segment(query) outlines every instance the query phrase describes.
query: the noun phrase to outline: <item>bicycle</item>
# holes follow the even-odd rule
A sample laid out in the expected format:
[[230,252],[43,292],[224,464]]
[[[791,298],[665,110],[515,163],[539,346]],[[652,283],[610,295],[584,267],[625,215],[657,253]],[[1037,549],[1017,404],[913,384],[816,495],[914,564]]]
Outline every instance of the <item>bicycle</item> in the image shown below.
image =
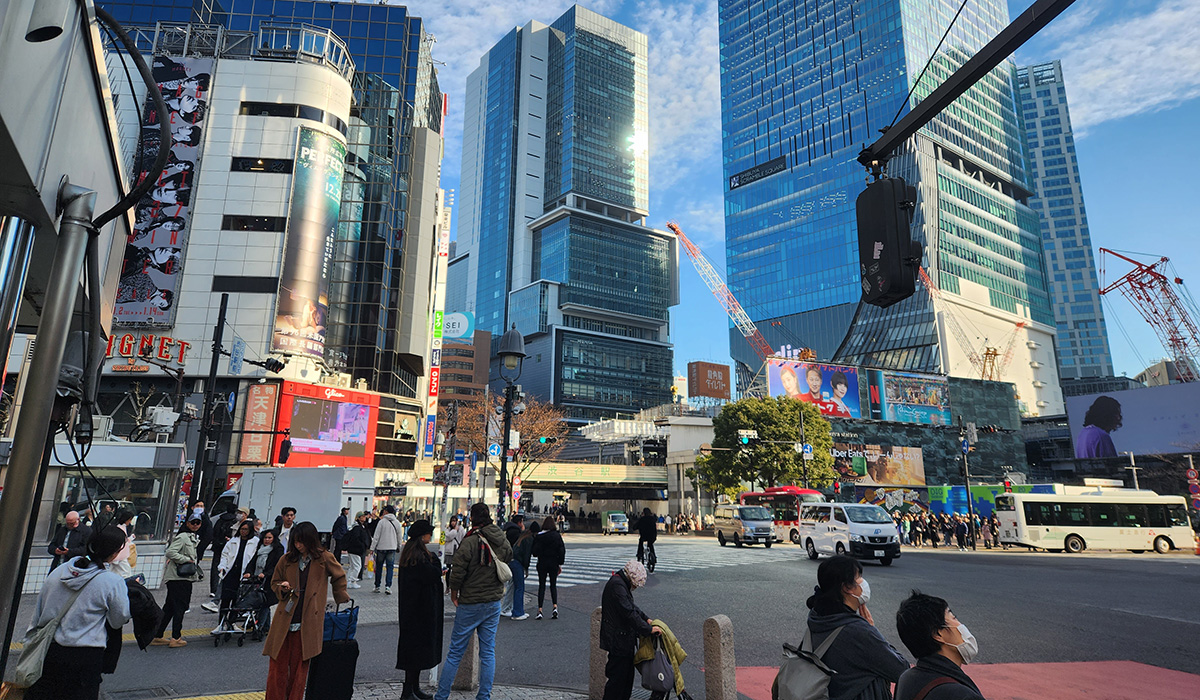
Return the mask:
[[648,572],[653,573],[657,562],[657,558],[654,545],[654,542],[639,541],[637,560],[645,566]]

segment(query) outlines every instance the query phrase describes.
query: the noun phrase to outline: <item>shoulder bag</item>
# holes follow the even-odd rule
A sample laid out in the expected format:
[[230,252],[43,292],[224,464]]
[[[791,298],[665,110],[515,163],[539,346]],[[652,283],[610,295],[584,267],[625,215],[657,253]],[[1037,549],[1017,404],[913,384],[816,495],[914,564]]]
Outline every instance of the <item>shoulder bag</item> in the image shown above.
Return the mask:
[[30,688],[42,677],[44,660],[57,630],[66,614],[73,606],[81,594],[94,579],[93,577],[73,594],[57,616],[38,627],[29,631],[25,637],[22,651],[9,680],[12,685],[18,688]]
[[512,570],[507,563],[499,561],[494,552],[489,542],[481,535],[478,536],[482,546],[486,548],[495,566],[497,578],[503,583],[506,583],[513,578]]
[[807,626],[799,649],[784,643],[784,660],[776,677],[772,690],[772,700],[828,700],[829,696],[828,686],[832,677],[836,672],[822,661],[824,656],[844,626],[836,628],[819,647],[813,650],[811,635],[811,631]]

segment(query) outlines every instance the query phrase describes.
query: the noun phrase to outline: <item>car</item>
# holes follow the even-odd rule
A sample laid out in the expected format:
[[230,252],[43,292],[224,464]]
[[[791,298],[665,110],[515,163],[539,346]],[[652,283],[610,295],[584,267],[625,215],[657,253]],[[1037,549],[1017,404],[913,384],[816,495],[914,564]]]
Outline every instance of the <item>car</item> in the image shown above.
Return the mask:
[[714,526],[719,544],[724,547],[729,541],[738,547],[760,543],[769,549],[775,540],[775,530],[771,512],[765,506],[742,505],[733,504],[717,506],[714,515]]
[[887,511],[875,504],[847,503],[814,504],[803,504],[800,513],[799,528],[801,540],[806,549],[809,559],[815,560],[822,554],[845,555],[860,559],[877,560],[885,567],[901,556],[899,534],[894,521]]
[[619,511],[607,511],[602,516],[602,527],[604,535],[615,534],[626,535],[629,531],[629,522],[626,514]]

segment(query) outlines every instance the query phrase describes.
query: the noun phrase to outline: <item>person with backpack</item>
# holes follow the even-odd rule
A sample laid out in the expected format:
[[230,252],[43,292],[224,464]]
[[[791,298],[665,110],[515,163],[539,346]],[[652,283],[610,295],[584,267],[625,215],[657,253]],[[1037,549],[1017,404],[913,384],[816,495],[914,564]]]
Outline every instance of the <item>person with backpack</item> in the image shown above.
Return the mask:
[[898,633],[905,646],[917,659],[916,665],[902,674],[896,688],[896,700],[985,700],[979,689],[961,668],[973,661],[978,653],[978,644],[973,634],[955,617],[946,600],[914,590],[909,597],[901,603],[896,616]]
[[811,646],[803,645],[806,651],[818,650],[831,635],[837,635],[821,657],[821,661],[837,673],[828,680],[828,696],[830,700],[892,700],[891,687],[909,667],[907,660],[889,644],[875,627],[867,605],[870,598],[870,585],[863,577],[863,568],[857,560],[841,555],[824,560],[818,568],[817,577],[818,584],[806,603],[809,610],[807,625]]
[[472,634],[478,630],[480,675],[477,698],[487,700],[490,696],[495,670],[495,640],[500,618],[500,603],[504,590],[502,579],[512,575],[506,563],[512,558],[512,549],[500,528],[493,523],[488,506],[482,502],[471,505],[470,516],[471,527],[454,556],[450,573],[450,596],[457,609],[449,648],[439,676],[439,686],[434,700],[448,700],[452,685]]

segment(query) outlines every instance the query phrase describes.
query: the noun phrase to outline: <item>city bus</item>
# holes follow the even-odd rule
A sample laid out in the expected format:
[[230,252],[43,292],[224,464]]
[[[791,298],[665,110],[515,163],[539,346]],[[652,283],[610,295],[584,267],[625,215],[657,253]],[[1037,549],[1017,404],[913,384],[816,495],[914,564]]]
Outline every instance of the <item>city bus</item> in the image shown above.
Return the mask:
[[827,500],[820,491],[793,486],[769,487],[762,492],[745,492],[740,495],[739,502],[744,505],[761,505],[771,510],[775,527],[775,540],[782,542],[785,534],[793,544],[801,544],[799,528],[799,508],[802,503],[822,503]]
[[1001,544],[1075,553],[1087,548],[1121,550],[1140,552],[1152,549],[1159,553],[1193,546],[1193,536],[1185,499],[1179,496],[1160,496],[1149,490],[1068,495],[1064,494],[999,494],[996,498],[996,513],[999,519]]

